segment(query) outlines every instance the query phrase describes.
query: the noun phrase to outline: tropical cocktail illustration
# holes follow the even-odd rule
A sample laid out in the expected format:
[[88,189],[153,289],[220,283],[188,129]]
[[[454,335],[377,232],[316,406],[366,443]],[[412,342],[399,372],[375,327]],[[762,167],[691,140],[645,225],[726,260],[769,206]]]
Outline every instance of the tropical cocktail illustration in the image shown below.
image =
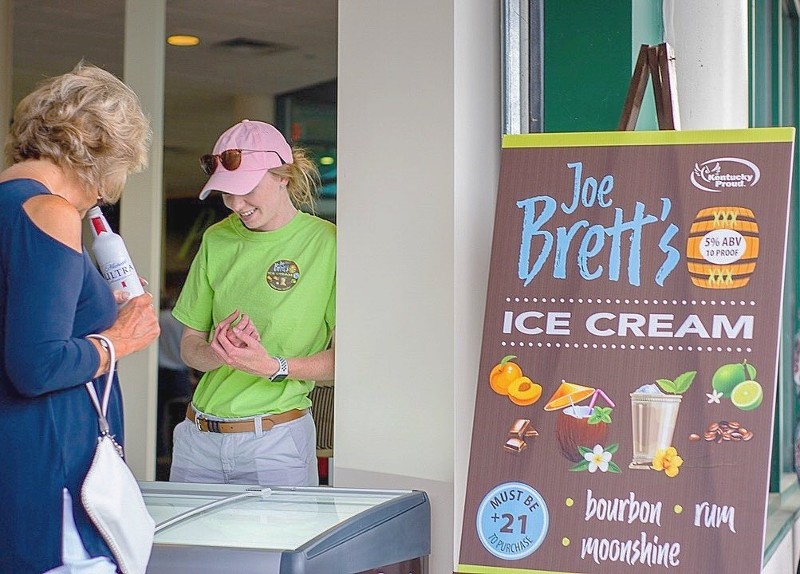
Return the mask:
[[579,452],[578,447],[587,445],[606,444],[607,430],[607,423],[601,422],[594,424],[588,424],[593,410],[593,407],[575,405],[566,408],[561,411],[556,422],[556,435],[562,455],[572,462],[576,463],[583,459]]
[[[606,444],[607,426],[610,421],[608,416],[601,417],[599,411],[610,411],[610,409],[601,409],[594,406],[598,394],[602,394],[613,407],[613,405],[601,390],[563,381],[544,408],[548,411],[560,410],[556,424],[555,433],[562,455],[572,462],[578,462],[583,459],[578,447],[592,447],[597,444]],[[591,403],[587,406],[576,404],[592,397]]]

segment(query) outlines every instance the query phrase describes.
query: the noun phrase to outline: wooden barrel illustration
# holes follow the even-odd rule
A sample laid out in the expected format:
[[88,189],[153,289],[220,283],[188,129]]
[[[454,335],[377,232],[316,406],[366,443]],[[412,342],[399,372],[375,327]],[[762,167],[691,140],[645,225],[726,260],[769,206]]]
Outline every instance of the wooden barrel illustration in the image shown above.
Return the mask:
[[759,236],[758,225],[751,210],[743,207],[713,207],[700,210],[697,215],[690,229],[686,250],[688,270],[693,284],[699,287],[711,289],[732,289],[746,286],[754,271],[759,250]]

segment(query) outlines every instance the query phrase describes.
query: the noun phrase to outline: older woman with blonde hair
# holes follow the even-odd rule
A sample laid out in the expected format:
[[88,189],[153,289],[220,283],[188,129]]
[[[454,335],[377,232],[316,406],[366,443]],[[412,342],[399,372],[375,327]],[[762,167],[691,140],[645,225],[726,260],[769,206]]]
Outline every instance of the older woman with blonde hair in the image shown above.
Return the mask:
[[[67,74],[46,80],[17,105],[7,140],[6,157],[11,166],[0,173],[0,331],[0,433],[4,438],[4,458],[0,478],[0,572],[104,573],[117,571],[110,551],[80,503],[80,489],[94,451],[98,431],[96,414],[83,384],[108,372],[109,354],[90,334],[101,333],[113,342],[118,358],[149,346],[160,333],[150,294],[133,298],[118,310],[125,297],[120,293],[112,293],[82,247],[81,218],[98,202],[113,203],[119,199],[128,175],[145,167],[150,134],[149,124],[133,91],[116,77],[100,68],[82,63]],[[121,393],[115,384],[109,405],[109,422],[118,442],[123,438]]]

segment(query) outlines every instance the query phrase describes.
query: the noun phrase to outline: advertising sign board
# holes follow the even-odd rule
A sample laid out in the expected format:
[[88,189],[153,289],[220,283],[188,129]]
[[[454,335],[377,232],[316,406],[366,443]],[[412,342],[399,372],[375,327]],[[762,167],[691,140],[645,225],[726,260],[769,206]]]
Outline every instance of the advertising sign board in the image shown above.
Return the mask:
[[793,127],[769,129],[514,135],[504,137],[458,572],[463,574],[699,572],[759,572],[762,561],[777,372],[794,135]]

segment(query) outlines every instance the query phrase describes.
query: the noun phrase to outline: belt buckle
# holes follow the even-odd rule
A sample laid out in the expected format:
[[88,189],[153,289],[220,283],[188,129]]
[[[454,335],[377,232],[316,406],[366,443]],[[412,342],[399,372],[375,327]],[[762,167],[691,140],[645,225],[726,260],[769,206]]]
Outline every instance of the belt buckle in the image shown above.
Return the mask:
[[202,415],[198,414],[196,414],[195,421],[195,425],[198,431],[203,432],[201,426],[201,424],[203,419]]

